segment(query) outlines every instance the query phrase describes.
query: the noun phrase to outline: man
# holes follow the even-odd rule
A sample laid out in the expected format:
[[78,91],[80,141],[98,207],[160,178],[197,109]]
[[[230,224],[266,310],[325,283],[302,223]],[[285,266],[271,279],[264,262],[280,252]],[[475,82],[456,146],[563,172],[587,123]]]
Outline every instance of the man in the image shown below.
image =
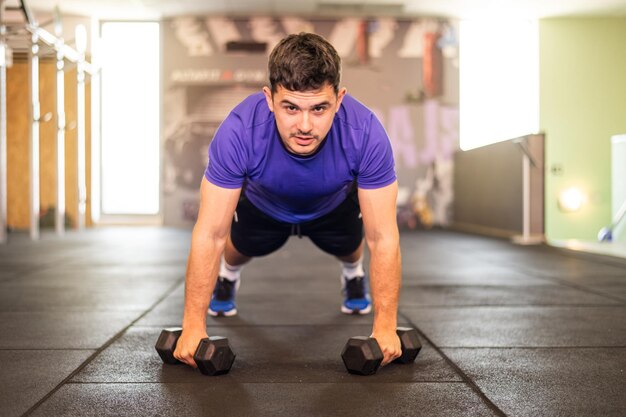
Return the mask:
[[307,236],[321,249],[337,257],[343,263],[342,282],[344,301],[340,309],[345,313],[367,314],[371,307],[362,265],[363,231],[371,254],[370,269],[370,284],[373,297],[374,317],[372,336],[376,339],[384,355],[383,366],[401,355],[401,347],[396,332],[401,269],[399,239],[396,217],[397,185],[390,142],[382,126],[373,113],[339,87],[341,61],[335,49],[323,38],[314,34],[302,33],[286,37],[274,48],[269,58],[269,86],[241,102],[221,124],[210,146],[209,161],[201,187],[201,204],[197,221],[192,234],[192,243],[187,267],[183,329],[174,354],[176,358],[194,367],[193,354],[200,340],[207,337],[205,314],[229,316],[236,314],[235,295],[239,285],[242,266],[253,257],[266,255],[280,248],[291,235]]

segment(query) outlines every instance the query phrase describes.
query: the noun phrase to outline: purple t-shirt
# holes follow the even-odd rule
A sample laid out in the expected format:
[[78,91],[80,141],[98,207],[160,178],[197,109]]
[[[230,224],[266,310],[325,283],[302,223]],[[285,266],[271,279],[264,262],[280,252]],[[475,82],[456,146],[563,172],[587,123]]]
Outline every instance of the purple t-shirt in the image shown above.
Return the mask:
[[311,220],[328,213],[338,206],[347,196],[352,182],[356,179],[359,188],[372,189],[383,187],[394,182],[396,178],[392,149],[389,139],[381,123],[369,109],[349,95],[345,95],[339,110],[335,116],[330,130],[317,152],[309,156],[298,156],[287,151],[277,131],[274,115],[268,108],[264,95],[260,92],[250,96],[233,109],[217,130],[209,148],[209,162],[204,175],[209,182],[224,188],[239,188],[246,184],[245,194],[252,204],[271,217],[287,223],[299,223]]

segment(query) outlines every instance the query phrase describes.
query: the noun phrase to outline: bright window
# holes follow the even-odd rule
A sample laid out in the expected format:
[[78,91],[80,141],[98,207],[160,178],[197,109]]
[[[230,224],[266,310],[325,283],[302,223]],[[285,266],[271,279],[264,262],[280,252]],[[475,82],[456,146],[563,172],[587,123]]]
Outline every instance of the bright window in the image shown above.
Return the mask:
[[488,20],[469,20],[460,22],[460,148],[466,150],[481,146],[538,132],[539,126],[539,72],[538,57],[539,53],[538,26],[537,21],[521,20],[494,19]]
[[102,187],[102,214],[157,214],[159,210],[159,143],[160,43],[159,24],[154,22],[103,22],[101,33],[102,91],[101,181]]

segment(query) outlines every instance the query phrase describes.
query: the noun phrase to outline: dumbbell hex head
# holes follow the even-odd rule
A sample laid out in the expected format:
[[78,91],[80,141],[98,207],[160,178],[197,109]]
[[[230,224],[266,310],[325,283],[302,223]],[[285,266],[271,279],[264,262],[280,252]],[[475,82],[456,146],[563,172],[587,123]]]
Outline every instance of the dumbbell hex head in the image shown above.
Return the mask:
[[373,338],[361,336],[357,336],[349,339],[344,348],[341,355],[345,366],[349,373],[361,375],[370,375],[376,373],[381,363],[384,356],[376,340]]
[[401,344],[402,351],[402,355],[393,362],[398,363],[406,364],[414,361],[418,354],[421,349],[421,344],[418,337],[418,333],[416,329],[412,328],[402,327],[398,327],[396,332],[399,337]]
[[236,356],[230,346],[227,338],[217,336],[213,336],[201,340],[194,354],[194,359],[201,373],[212,376],[224,374],[228,373],[231,368]]
[[171,364],[177,364],[182,363],[173,356],[177,341],[182,333],[182,328],[167,328],[162,331],[157,340],[155,347],[159,355],[164,363]]

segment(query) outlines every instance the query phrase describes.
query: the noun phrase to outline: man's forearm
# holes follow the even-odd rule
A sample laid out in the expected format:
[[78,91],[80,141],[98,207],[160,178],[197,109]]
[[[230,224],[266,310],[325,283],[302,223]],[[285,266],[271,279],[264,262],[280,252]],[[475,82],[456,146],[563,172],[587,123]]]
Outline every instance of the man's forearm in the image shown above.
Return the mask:
[[370,261],[370,281],[374,310],[374,322],[373,331],[395,330],[397,326],[397,313],[401,280],[401,259],[399,242],[393,238],[391,242],[378,242],[370,245],[371,258]]
[[206,316],[209,303],[217,278],[220,258],[224,249],[225,240],[218,240],[201,236],[194,231],[187,267],[185,285],[185,301],[183,321],[183,328],[206,328]]

